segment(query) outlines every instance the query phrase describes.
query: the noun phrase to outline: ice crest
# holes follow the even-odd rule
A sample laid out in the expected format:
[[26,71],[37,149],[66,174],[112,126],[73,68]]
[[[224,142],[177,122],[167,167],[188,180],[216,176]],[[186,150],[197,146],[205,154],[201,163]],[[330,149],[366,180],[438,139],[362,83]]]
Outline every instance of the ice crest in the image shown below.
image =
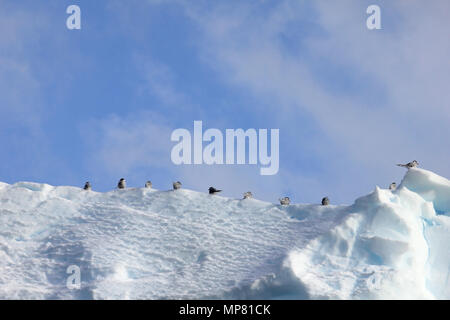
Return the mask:
[[[179,299],[183,298],[278,299],[450,299],[450,181],[424,169],[411,168],[395,191],[378,188],[370,194],[357,199],[353,205],[345,206],[310,204],[294,204],[283,206],[252,199],[231,199],[183,189],[175,191],[159,191],[154,189],[136,188],[100,193],[73,187],[55,187],[45,184],[23,182],[12,185],[0,183],[0,299]],[[81,274],[81,287],[76,290],[66,288],[68,266],[78,266]]]

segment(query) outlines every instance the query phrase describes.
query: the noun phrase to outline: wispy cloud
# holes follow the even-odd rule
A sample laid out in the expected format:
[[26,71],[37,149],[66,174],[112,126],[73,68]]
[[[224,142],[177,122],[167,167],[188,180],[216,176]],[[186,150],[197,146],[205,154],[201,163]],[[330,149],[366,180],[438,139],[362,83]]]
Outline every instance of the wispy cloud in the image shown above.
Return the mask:
[[[449,50],[450,43],[445,40],[450,23],[445,17],[449,5],[443,1],[429,6],[417,1],[395,3],[387,2],[381,6],[386,13],[382,31],[370,31],[365,28],[365,3],[318,1],[314,2],[310,18],[304,16],[306,1],[280,1],[269,10],[261,10],[259,4],[221,4],[213,8],[186,4],[187,12],[204,33],[198,45],[205,58],[231,83],[247,88],[263,99],[269,97],[275,101],[272,112],[275,117],[279,117],[281,128],[302,124],[302,118],[311,115],[320,131],[321,138],[316,137],[322,145],[322,151],[316,155],[322,157],[326,172],[330,170],[334,180],[346,177],[335,172],[350,171],[356,166],[364,178],[347,175],[346,179],[381,181],[380,176],[386,178],[393,173],[392,163],[400,159],[422,158],[424,164],[444,174],[450,174],[444,160],[450,156],[450,149],[439,147],[440,137],[449,135],[449,94],[445,87],[450,79],[449,64],[442,65]],[[292,132],[291,147],[300,152],[306,146],[295,143],[295,132]],[[335,75],[321,65],[341,68],[341,74]],[[344,82],[341,90],[333,90],[331,81]],[[336,149],[326,145],[331,142],[338,147],[339,153],[335,154]],[[359,82],[362,91],[351,87]],[[302,28],[306,23],[310,27],[306,33]],[[291,120],[279,115],[291,114]],[[325,74],[316,74],[320,70]],[[379,174],[381,165],[383,174]]]
[[169,124],[160,116],[151,112],[140,111],[132,114],[126,117],[120,117],[113,114],[101,120],[92,120],[82,125],[80,130],[93,151],[93,156],[91,160],[96,164],[96,169],[100,169],[110,173],[125,175],[129,174],[135,169],[142,167],[149,167],[156,168],[167,167],[170,163],[170,136],[171,132]]
[[136,54],[134,58],[134,62],[138,70],[140,75],[144,80],[138,89],[139,94],[150,94],[155,96],[161,104],[171,106],[178,106],[179,109],[189,104],[188,99],[185,95],[177,90],[175,86],[175,76],[172,70],[166,65],[157,61],[152,57]]
[[32,60],[29,55],[29,48],[37,43],[39,36],[39,21],[38,16],[42,18],[40,13],[20,9],[6,2],[0,2],[0,134],[0,145],[2,150],[3,160],[0,166],[0,177],[12,182],[19,178],[26,177],[37,179],[43,179],[39,172],[48,172],[46,163],[49,159],[48,146],[42,124],[42,119],[45,110],[42,100],[40,81],[33,69]]

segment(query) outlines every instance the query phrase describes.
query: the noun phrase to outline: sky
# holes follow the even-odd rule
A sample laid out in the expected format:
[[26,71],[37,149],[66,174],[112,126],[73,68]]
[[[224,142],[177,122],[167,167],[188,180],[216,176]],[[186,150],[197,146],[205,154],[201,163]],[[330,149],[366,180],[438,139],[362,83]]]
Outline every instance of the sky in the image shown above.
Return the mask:
[[[256,198],[274,202],[283,195],[297,203],[317,203],[326,195],[334,203],[351,204],[356,198],[372,191],[377,185],[385,188],[393,181],[400,182],[405,170],[394,165],[417,159],[422,167],[449,178],[450,138],[450,42],[448,36],[450,29],[450,2],[443,0],[428,2],[413,0],[380,1],[285,0],[267,1],[91,0],[0,0],[0,182],[32,181],[60,185],[82,186],[90,180],[94,190],[104,192],[115,188],[119,179],[126,178],[129,187],[141,187],[150,179],[156,189],[167,190],[178,179],[185,188],[206,192],[210,185],[223,190],[223,195],[236,198],[251,190]],[[174,165],[170,157],[173,145],[169,135],[178,127],[192,131],[194,120],[202,120],[204,129],[280,129],[280,170],[275,176],[261,176],[258,165]],[[381,30],[369,30],[366,26],[367,6],[377,4],[381,10]],[[68,30],[66,7],[74,4],[81,8],[81,30]]]

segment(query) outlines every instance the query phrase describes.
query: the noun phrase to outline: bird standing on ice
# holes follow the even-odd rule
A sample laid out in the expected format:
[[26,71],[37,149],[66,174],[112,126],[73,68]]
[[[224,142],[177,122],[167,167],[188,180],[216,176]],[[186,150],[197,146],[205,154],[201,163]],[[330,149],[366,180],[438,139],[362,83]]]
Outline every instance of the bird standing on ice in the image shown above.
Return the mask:
[[249,192],[245,192],[243,195],[243,199],[246,199],[253,198],[252,192],[248,191]]
[[124,178],[121,178],[118,183],[117,187],[120,189],[125,189],[126,187],[126,182]]
[[280,199],[279,200],[281,205],[288,205],[290,204],[290,200],[289,197],[285,197]]
[[173,189],[175,190],[180,189],[182,184],[180,183],[182,182],[176,181],[178,182],[173,182]]
[[90,182],[88,182],[90,181],[86,182],[83,189],[86,190],[91,190],[92,188]]
[[330,201],[328,197],[324,197],[322,200],[322,202],[321,202],[323,206],[326,206],[330,204]]
[[152,182],[151,181],[147,181],[145,184],[145,188],[152,188]]
[[210,187],[209,190],[209,194],[213,194],[223,191],[221,190],[215,189],[214,187]]
[[396,182],[394,182],[390,184],[389,189],[389,190],[393,191],[396,190],[397,187]]
[[420,164],[415,160],[413,160],[413,161],[406,164],[397,164],[397,166],[404,167],[408,169],[413,168],[418,166]]

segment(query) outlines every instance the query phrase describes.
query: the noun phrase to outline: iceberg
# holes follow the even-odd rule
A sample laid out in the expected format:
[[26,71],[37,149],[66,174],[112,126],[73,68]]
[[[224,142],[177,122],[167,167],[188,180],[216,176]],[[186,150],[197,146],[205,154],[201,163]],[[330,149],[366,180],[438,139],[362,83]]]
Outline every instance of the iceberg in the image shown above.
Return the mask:
[[[101,193],[73,187],[24,182],[13,184],[0,183],[0,299],[450,299],[450,181],[427,170],[413,168],[408,171],[396,191],[376,187],[372,193],[358,199],[351,205],[294,204],[283,206],[254,199],[238,200],[184,189],[165,191],[142,188],[131,188]],[[74,265],[80,272],[80,286],[75,288],[66,284]]]

